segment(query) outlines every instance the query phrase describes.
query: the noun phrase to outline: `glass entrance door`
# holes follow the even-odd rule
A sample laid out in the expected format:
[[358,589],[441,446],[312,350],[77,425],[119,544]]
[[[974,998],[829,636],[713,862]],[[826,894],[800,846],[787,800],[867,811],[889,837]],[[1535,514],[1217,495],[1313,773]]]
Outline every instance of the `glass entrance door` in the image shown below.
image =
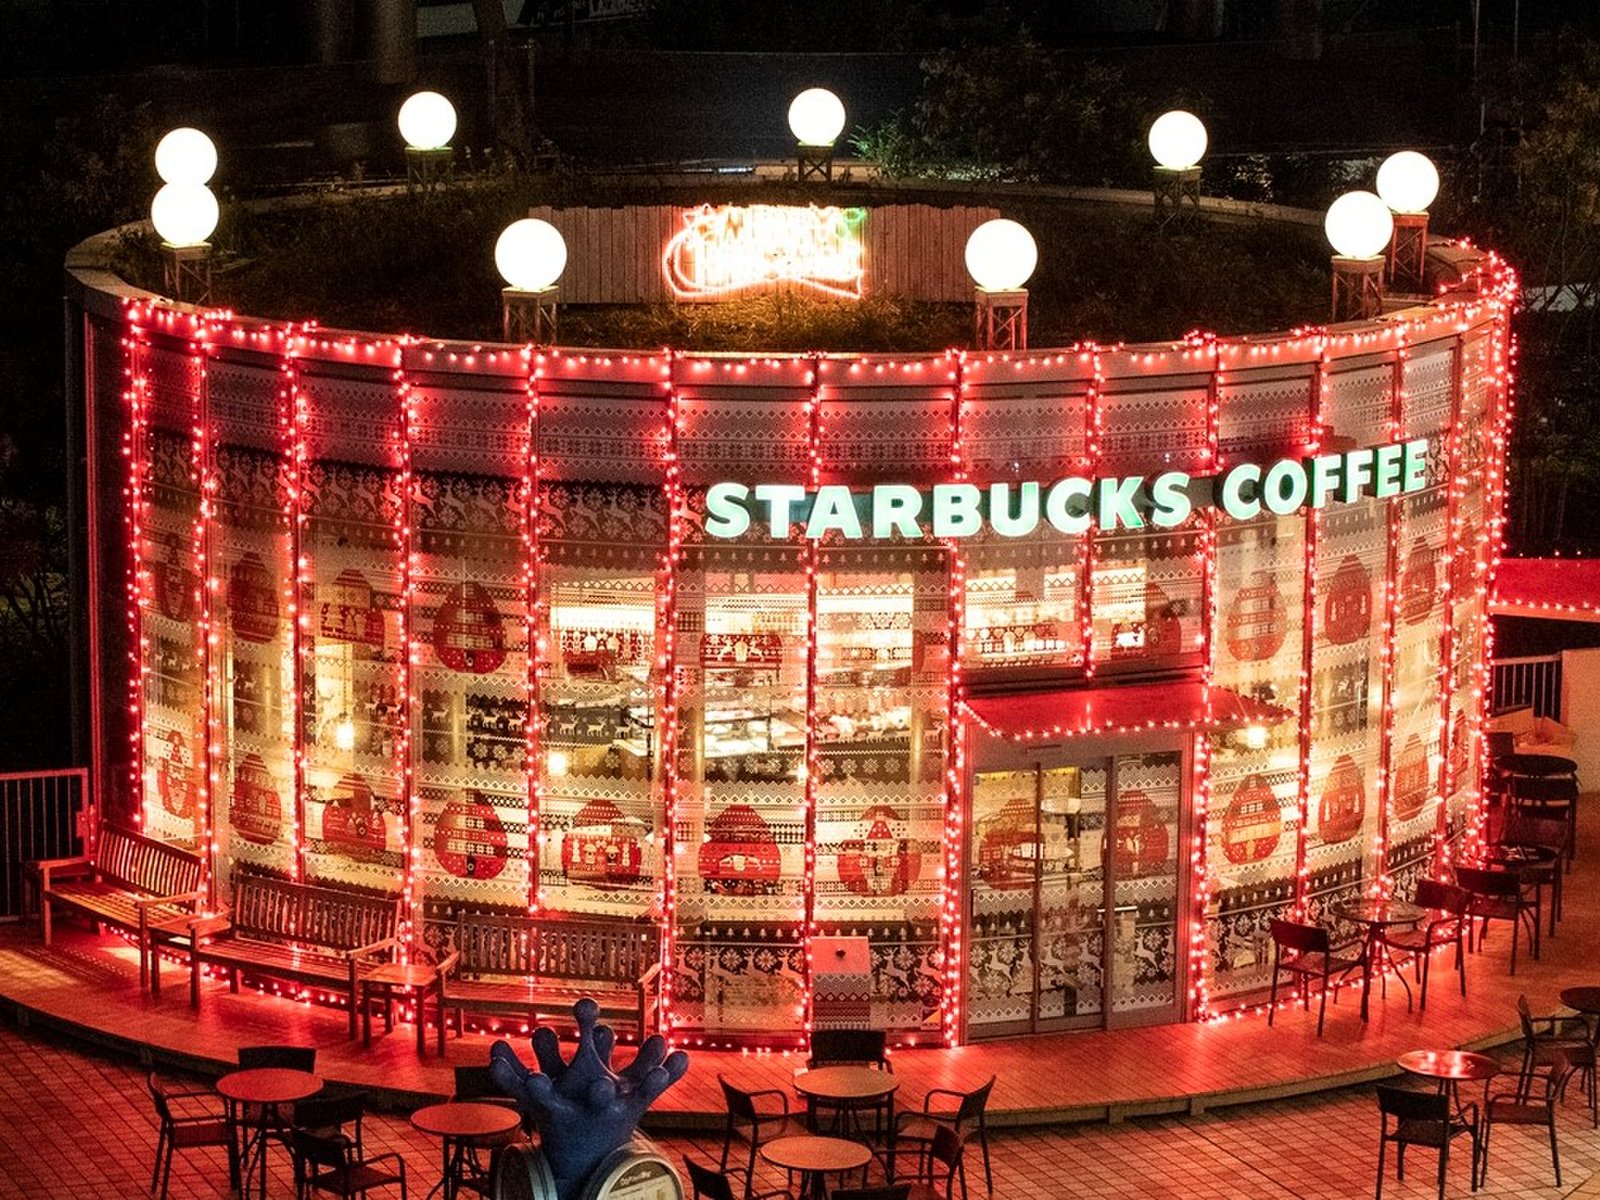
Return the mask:
[[1102,756],[1054,748],[1033,755],[1029,761],[986,769],[981,759],[972,779],[968,856],[967,1023],[971,1038],[1177,1019],[1179,1008],[1179,826],[1182,756],[1178,751]]

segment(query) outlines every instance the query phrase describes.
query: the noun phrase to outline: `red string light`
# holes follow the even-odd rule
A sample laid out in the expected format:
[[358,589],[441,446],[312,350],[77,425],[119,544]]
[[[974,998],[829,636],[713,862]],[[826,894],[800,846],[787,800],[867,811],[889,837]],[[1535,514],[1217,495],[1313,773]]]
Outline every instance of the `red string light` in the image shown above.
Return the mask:
[[[197,811],[205,851],[216,853],[212,816],[224,752],[224,630],[217,618],[217,473],[207,365],[218,337],[244,338],[279,357],[278,426],[290,570],[281,587],[291,619],[294,802],[290,828],[293,878],[304,877],[307,757],[305,698],[313,668],[308,603],[311,587],[307,441],[313,407],[300,385],[300,358],[306,352],[389,369],[396,410],[391,463],[397,488],[393,538],[399,577],[398,727],[394,751],[403,839],[404,943],[408,953],[422,930],[424,824],[412,773],[417,574],[412,447],[419,403],[401,356],[416,343],[331,337],[309,325],[245,331],[226,314],[184,319],[131,302],[126,305],[122,343],[128,571],[130,766],[141,821],[145,803],[143,723],[151,685],[146,611],[152,598],[149,566],[151,373],[149,331],[185,330],[201,384],[194,397],[189,452],[200,503],[188,553],[196,575],[203,740]],[[1198,334],[1162,352],[1093,345],[1000,361],[1016,368],[1059,366],[1072,355],[1087,361],[1082,468],[1092,478],[1105,466],[1105,377],[1112,365],[1170,374],[1175,357],[1192,373],[1206,371],[1204,468],[1219,470],[1220,397],[1231,365],[1268,364],[1286,351],[1314,353],[1305,454],[1318,454],[1326,433],[1323,409],[1333,362],[1354,354],[1392,353],[1395,372],[1388,431],[1396,439],[1405,425],[1407,347],[1450,323],[1459,339],[1487,323],[1485,515],[1471,539],[1464,507],[1474,482],[1462,466],[1466,441],[1460,409],[1468,384],[1458,364],[1447,443],[1452,469],[1447,497],[1447,559],[1473,554],[1470,589],[1446,578],[1438,687],[1439,862],[1449,859],[1452,803],[1466,803],[1466,852],[1482,841],[1482,794],[1449,751],[1457,718],[1455,608],[1484,607],[1504,533],[1505,447],[1513,401],[1514,342],[1504,324],[1517,286],[1510,270],[1490,255],[1457,296],[1442,298],[1435,313],[1351,332],[1299,329],[1274,342],[1226,341]],[[1113,726],[996,730],[968,706],[963,668],[967,563],[959,542],[947,542],[945,759],[939,923],[940,1035],[949,1046],[963,1040],[965,813],[970,726],[1026,742],[1160,729],[1191,737],[1188,959],[1189,1011],[1200,1020],[1215,1017],[1205,942],[1215,881],[1207,855],[1208,829],[1214,821],[1211,778],[1219,601],[1218,518],[1203,508],[1194,536],[1201,600],[1198,640],[1205,704],[1194,718]],[[660,456],[668,515],[666,544],[657,557],[657,669],[662,783],[662,863],[656,896],[661,946],[663,1026],[674,1033],[679,825],[678,592],[689,511],[678,455],[684,423],[676,381],[683,361],[671,351],[660,359],[581,355],[578,362],[660,370],[664,412]],[[525,743],[528,824],[527,912],[541,913],[542,786],[539,665],[550,653],[540,590],[541,381],[559,353],[524,350],[526,413],[520,491],[527,663]],[[807,726],[805,746],[801,1019],[808,1035],[813,1021],[811,946],[817,932],[817,835],[821,747],[814,720],[819,691],[821,546],[809,538],[804,546]],[[1378,830],[1371,846],[1374,890],[1387,895],[1393,885],[1387,861],[1395,786],[1397,632],[1404,505],[1393,499],[1387,508],[1383,602]],[[1302,649],[1296,700],[1298,735],[1294,912],[1306,913],[1314,694],[1311,674],[1318,595],[1319,515],[1306,509]],[[947,365],[951,384],[947,476],[966,481],[967,355],[954,352],[941,360],[857,360],[850,375],[915,374]],[[1083,675],[1097,673],[1093,612],[1098,537],[1081,542],[1076,585]],[[811,356],[806,406],[809,483],[815,489],[824,479],[823,359]],[[1471,667],[1465,731],[1481,765],[1491,637],[1486,629]],[[480,348],[442,354],[467,372],[501,352]],[[738,370],[794,359],[752,358]]]

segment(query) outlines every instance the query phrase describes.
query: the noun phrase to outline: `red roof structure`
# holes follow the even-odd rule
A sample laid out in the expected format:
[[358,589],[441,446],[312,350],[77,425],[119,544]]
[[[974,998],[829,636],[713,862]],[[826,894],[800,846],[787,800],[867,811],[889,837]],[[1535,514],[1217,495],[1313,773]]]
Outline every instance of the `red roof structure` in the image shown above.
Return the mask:
[[1275,724],[1292,716],[1290,710],[1196,680],[1182,680],[1156,683],[1117,684],[1097,683],[1091,686],[998,696],[972,697],[965,702],[966,710],[990,732],[1016,740],[1051,740],[1120,731],[1226,729]]
[[1498,565],[1490,608],[1490,614],[1592,622],[1600,622],[1600,559],[1534,558],[1504,560]]

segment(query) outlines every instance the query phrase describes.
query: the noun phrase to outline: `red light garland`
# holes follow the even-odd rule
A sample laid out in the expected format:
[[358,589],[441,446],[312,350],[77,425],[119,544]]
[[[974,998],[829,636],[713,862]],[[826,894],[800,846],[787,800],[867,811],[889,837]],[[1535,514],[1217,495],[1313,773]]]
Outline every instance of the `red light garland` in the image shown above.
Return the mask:
[[[1485,603],[1504,535],[1505,451],[1513,402],[1514,341],[1503,326],[1517,287],[1511,270],[1491,255],[1469,282],[1481,294],[1442,304],[1436,317],[1404,319],[1357,333],[1298,330],[1275,343],[1225,341],[1197,333],[1172,351],[1141,353],[1136,360],[1152,370],[1176,354],[1206,365],[1204,468],[1220,469],[1221,394],[1233,365],[1269,360],[1287,348],[1315,350],[1304,453],[1317,455],[1327,434],[1323,409],[1333,361],[1343,355],[1393,350],[1388,433],[1396,441],[1406,425],[1406,366],[1414,340],[1442,319],[1455,323],[1445,572],[1439,674],[1436,863],[1450,861],[1451,801],[1462,784],[1454,758],[1458,603]],[[421,934],[423,819],[412,767],[417,574],[412,443],[417,434],[418,399],[402,358],[412,343],[315,340],[308,325],[245,334],[278,355],[277,419],[290,568],[282,593],[290,618],[294,791],[291,877],[304,878],[307,779],[305,694],[314,664],[306,602],[313,582],[308,548],[307,439],[312,409],[300,385],[300,356],[309,349],[380,363],[391,353],[396,419],[390,439],[397,492],[392,535],[399,569],[398,727],[394,752],[402,827],[405,954]],[[171,311],[127,303],[122,341],[128,571],[130,770],[142,825],[145,791],[143,727],[151,669],[144,613],[152,595],[144,544],[150,524],[150,325],[166,333],[183,327],[199,383],[192,397],[191,475],[200,497],[188,554],[199,582],[196,653],[203,676],[197,817],[210,887],[216,847],[212,813],[226,742],[223,732],[222,630],[217,621],[218,565],[213,535],[220,486],[209,396],[209,361],[218,332],[242,333],[226,314],[181,318]],[[1015,740],[1063,740],[1095,734],[1163,730],[1191,736],[1190,896],[1187,953],[1190,1013],[1213,1020],[1206,938],[1214,883],[1206,852],[1212,802],[1211,778],[1219,598],[1217,514],[1205,510],[1194,543],[1202,595],[1199,638],[1206,710],[1195,719],[1100,727],[998,731],[966,705],[963,667],[967,562],[958,542],[946,542],[946,753],[939,919],[942,1041],[955,1046],[965,1037],[961,998],[966,981],[962,908],[969,723]],[[678,572],[683,560],[688,505],[678,454],[684,421],[676,382],[682,359],[669,351],[660,362],[665,413],[660,445],[668,540],[657,561],[656,603],[662,785],[662,867],[656,901],[660,929],[662,1027],[675,1035],[679,747]],[[528,831],[527,912],[541,913],[542,788],[539,670],[549,651],[540,591],[541,381],[560,353],[525,347],[526,410],[520,490],[527,666],[524,741]],[[1396,681],[1404,500],[1392,499],[1386,510],[1378,780],[1380,806],[1369,890],[1387,896],[1395,886],[1387,862],[1395,792]],[[1320,517],[1306,508],[1302,648],[1297,691],[1298,733],[1294,913],[1307,912],[1314,657]],[[1459,593],[1450,566],[1468,548],[1464,503],[1473,482],[1464,466],[1465,335],[1485,315],[1489,316],[1483,434],[1487,449],[1485,513],[1473,547],[1472,594]],[[817,934],[817,835],[821,748],[814,719],[807,722],[805,746],[801,1018],[808,1039],[813,1024],[812,943]],[[1085,357],[1092,368],[1084,399],[1084,471],[1093,478],[1104,463],[1106,356],[1123,349],[1087,344],[1054,356],[988,359],[1022,366]],[[802,558],[806,590],[806,706],[814,718],[819,688],[821,546],[807,538]],[[1098,538],[1082,539],[1077,585],[1082,674],[1095,675],[1094,593]],[[969,355],[950,354],[949,478],[968,478],[963,444]],[[806,405],[809,484],[816,489],[824,477],[823,358],[810,356]],[[1467,729],[1481,763],[1492,634],[1486,629],[1472,670]],[[1466,787],[1465,853],[1482,843],[1482,789]],[[851,373],[921,372],[934,361],[862,361],[850,364]],[[449,358],[471,367],[482,350]]]

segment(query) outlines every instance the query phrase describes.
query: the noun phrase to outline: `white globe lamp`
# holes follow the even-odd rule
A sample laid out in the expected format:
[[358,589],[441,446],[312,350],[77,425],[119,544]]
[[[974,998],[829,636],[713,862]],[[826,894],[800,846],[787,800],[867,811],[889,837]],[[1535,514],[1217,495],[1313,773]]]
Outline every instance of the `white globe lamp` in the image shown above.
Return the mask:
[[1439,189],[1439,175],[1434,164],[1426,155],[1413,151],[1402,151],[1388,157],[1380,166],[1376,178],[1376,189],[1379,196],[1390,209],[1399,213],[1425,213],[1436,197]]
[[985,291],[1014,291],[1023,287],[1037,265],[1037,248],[1034,239],[1026,228],[1016,221],[1002,218],[985,221],[968,238],[965,249],[965,264],[976,285]]
[[152,201],[150,213],[152,225],[165,243],[173,247],[193,247],[203,245],[215,229],[219,218],[219,208],[215,196],[203,183],[167,183],[156,194]]
[[974,281],[974,340],[980,349],[1023,350],[1027,349],[1027,322],[1028,294],[1024,286],[1037,265],[1037,247],[1030,232],[1017,221],[1001,218],[987,221],[977,227],[967,240],[964,257],[967,269]]
[[846,121],[846,110],[838,96],[825,88],[815,87],[800,92],[792,101],[788,111],[788,121],[791,131],[802,146],[831,147],[843,131]]
[[1438,194],[1439,178],[1437,168],[1427,156],[1414,151],[1401,151],[1385,159],[1377,173],[1376,185],[1379,196],[1394,213],[1394,229],[1389,256],[1388,270],[1391,281],[1404,281],[1412,290],[1423,291],[1425,287],[1429,215],[1427,210]]
[[155,164],[158,175],[165,184],[205,184],[213,177],[218,161],[215,145],[203,131],[189,127],[182,127],[172,130],[162,137],[155,150]]
[[1388,264],[1387,252],[1394,229],[1394,220],[1388,206],[1376,194],[1365,191],[1353,191],[1338,197],[1328,209],[1325,219],[1325,232],[1335,254],[1332,260],[1332,320],[1337,321],[1368,320],[1380,314],[1383,306],[1385,272]]
[[1382,255],[1393,233],[1393,219],[1389,206],[1376,194],[1366,191],[1352,191],[1340,196],[1330,205],[1325,218],[1325,233],[1336,254],[1348,259],[1370,259]]
[[454,107],[446,97],[434,91],[421,91],[412,95],[402,104],[398,116],[399,129],[408,147],[415,150],[432,151],[445,149],[456,129],[457,119]]
[[503,230],[496,243],[495,260],[497,268],[509,286],[522,291],[543,291],[553,286],[565,267],[568,249],[560,232],[547,221],[526,217],[513,223]]
[[498,237],[494,253],[496,266],[508,286],[502,291],[504,340],[542,343],[555,341],[557,314],[557,282],[567,262],[567,246],[561,233],[547,221],[525,217],[507,226]]
[[1206,150],[1208,142],[1205,126],[1194,114],[1181,110],[1173,110],[1162,115],[1150,126],[1148,142],[1152,156],[1160,167],[1173,171],[1186,171],[1198,165]]

